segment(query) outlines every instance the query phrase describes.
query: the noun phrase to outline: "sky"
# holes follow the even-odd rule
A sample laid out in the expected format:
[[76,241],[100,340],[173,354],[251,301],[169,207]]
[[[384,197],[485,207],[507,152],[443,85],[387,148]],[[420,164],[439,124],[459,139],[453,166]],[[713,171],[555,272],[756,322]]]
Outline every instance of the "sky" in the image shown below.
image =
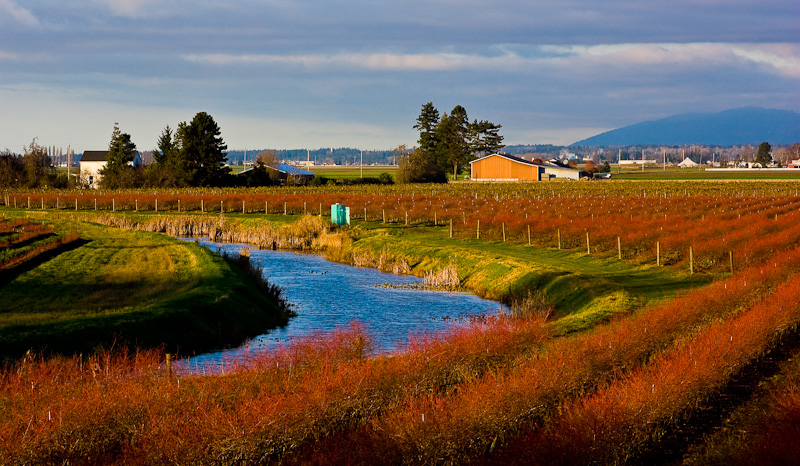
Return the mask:
[[800,111],[800,3],[796,0],[483,0],[0,0],[0,148],[20,153],[35,137],[40,145],[68,147],[77,152],[107,148],[115,122],[142,151],[155,148],[159,133],[204,111],[213,116],[229,149],[361,148],[366,150],[415,145],[418,135],[413,126],[423,104],[431,101],[442,114],[462,105],[470,118],[500,123],[506,144],[568,144],[618,127],[686,112],[716,112],[746,105]]

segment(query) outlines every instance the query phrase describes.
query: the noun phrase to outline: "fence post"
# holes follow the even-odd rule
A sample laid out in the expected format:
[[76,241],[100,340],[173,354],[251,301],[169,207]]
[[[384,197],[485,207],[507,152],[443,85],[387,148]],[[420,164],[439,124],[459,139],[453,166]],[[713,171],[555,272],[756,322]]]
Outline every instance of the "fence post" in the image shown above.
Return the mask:
[[244,214],[246,213],[245,202],[243,199],[242,204],[242,213]]
[[619,236],[617,237],[618,255],[618,259],[621,260],[622,260],[621,246],[621,240]]
[[660,266],[660,241],[657,241],[657,266]]
[[181,202],[179,198],[177,201],[177,209],[179,213],[181,209]]
[[77,212],[78,208],[78,200],[76,197],[75,202],[75,209]]
[[586,235],[587,253],[589,256],[590,254],[590,246],[589,233],[587,230]]
[[453,236],[453,221],[451,217],[450,222],[449,237],[452,238]]
[[204,213],[204,201],[205,200],[201,199],[201,212]]
[[97,200],[95,196],[94,201],[94,209],[96,212],[97,208]]
[[365,206],[364,211],[364,221],[367,222],[367,209]]
[[382,209],[382,223],[385,224],[386,224],[386,216],[385,209]]
[[531,232],[530,225],[527,225],[528,240],[528,244],[530,247],[531,243]]
[[112,198],[112,211],[116,212],[115,211],[115,200],[116,199]]
[[557,238],[558,248],[560,251],[561,247],[561,238],[560,229],[557,229]]
[[734,272],[734,267],[732,251],[733,250],[729,251],[729,255],[730,269],[732,275]]
[[288,212],[287,205],[287,201],[285,201],[284,204],[284,215],[287,215],[287,210]]
[[476,239],[480,239],[480,220],[477,220],[476,238]]
[[504,222],[502,222],[502,230],[503,242],[507,241],[506,240],[506,238]]
[[691,245],[689,250],[690,256],[690,273],[692,274],[694,273],[693,266],[693,248]]
[[405,224],[407,227],[408,223],[408,212],[406,209],[405,214]]
[[158,212],[158,199],[155,199],[155,212]]

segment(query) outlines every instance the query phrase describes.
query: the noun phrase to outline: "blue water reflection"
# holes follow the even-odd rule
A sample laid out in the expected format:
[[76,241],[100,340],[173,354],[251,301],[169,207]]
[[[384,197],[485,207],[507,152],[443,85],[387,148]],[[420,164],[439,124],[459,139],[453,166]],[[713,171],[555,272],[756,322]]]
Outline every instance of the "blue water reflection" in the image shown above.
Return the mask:
[[[436,332],[445,329],[448,322],[468,316],[491,314],[501,309],[499,303],[482,299],[472,294],[435,292],[380,286],[384,284],[399,285],[422,282],[418,277],[391,274],[372,269],[355,267],[327,261],[321,256],[291,252],[252,249],[250,253],[252,261],[260,266],[271,283],[281,286],[298,315],[285,327],[254,338],[248,345],[250,351],[257,348],[272,348],[298,337],[348,326],[354,320],[361,322],[373,337],[377,351],[390,351],[407,342],[409,335],[424,332]],[[198,241],[213,250],[236,253],[246,245]],[[220,359],[235,356],[235,349],[225,352],[211,353],[200,358]],[[192,358],[192,365],[204,364],[202,359]]]

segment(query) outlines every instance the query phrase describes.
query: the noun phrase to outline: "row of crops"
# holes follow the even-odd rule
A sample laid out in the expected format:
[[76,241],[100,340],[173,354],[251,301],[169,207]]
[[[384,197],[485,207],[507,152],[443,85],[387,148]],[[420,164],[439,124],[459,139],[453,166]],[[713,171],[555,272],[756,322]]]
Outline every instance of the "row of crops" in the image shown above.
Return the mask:
[[[71,209],[68,199],[78,199],[78,210],[115,210],[158,211],[173,210],[230,215],[287,214],[318,214],[335,201],[350,206],[353,217],[366,211],[366,222],[412,228],[429,228],[464,241],[506,241],[510,247],[560,248],[636,263],[672,266],[688,272],[721,272],[713,283],[569,337],[557,336],[546,313],[516,313],[478,319],[438,336],[419,337],[391,356],[367,357],[371,337],[360,325],[295,341],[282,349],[228,364],[222,374],[184,373],[164,364],[165,355],[156,349],[133,354],[111,351],[54,360],[30,357],[6,366],[0,377],[0,405],[6,414],[0,424],[0,456],[13,459],[12,464],[82,462],[140,464],[170,463],[315,464],[690,464],[790,464],[797,453],[796,433],[800,431],[800,399],[797,395],[800,307],[796,284],[800,276],[800,226],[797,183],[560,183],[533,185],[466,185],[392,188],[381,191],[354,189],[149,193],[30,193],[48,208]],[[28,193],[8,193],[5,204],[27,202]]]

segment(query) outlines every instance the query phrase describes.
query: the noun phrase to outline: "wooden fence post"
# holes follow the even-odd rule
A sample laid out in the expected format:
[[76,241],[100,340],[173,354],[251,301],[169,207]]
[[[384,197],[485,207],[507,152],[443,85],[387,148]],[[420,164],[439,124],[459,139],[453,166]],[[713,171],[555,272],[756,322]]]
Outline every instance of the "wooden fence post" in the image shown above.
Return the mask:
[[116,212],[115,211],[115,200],[116,199],[112,198],[112,211]]
[[453,221],[451,217],[450,222],[449,237],[452,238],[453,236]]
[[691,245],[689,250],[690,256],[690,273],[692,274],[694,273],[693,262],[693,248]]
[[405,214],[405,224],[407,227],[408,223],[408,212],[406,209]]
[[204,201],[205,200],[201,199],[201,212],[205,213],[204,212]]
[[223,213],[224,211],[224,207],[223,202],[225,202],[221,200],[220,203],[220,213]]
[[385,209],[382,209],[382,224],[386,224],[386,216]]
[[504,222],[502,222],[502,232],[503,242],[507,241],[506,240],[506,238]]
[[78,200],[76,197],[75,202],[75,209],[77,212],[78,208]]
[[621,240],[619,236],[617,237],[618,255],[618,259],[621,260],[622,260],[621,246]]
[[531,243],[531,231],[529,223],[527,226],[528,240],[528,244],[530,247]]
[[557,229],[557,240],[558,248],[560,251],[561,247],[561,238],[560,229]]
[[730,269],[732,275],[734,272],[734,267],[732,251],[729,251],[729,255]]
[[589,255],[591,254],[590,251],[590,246],[589,233],[587,230],[586,235],[587,254]]
[[287,215],[288,210],[287,207],[287,203],[285,200],[284,205],[284,215]]
[[155,212],[158,212],[158,199],[155,199]]
[[367,209],[365,206],[364,211],[364,221],[367,222]]
[[657,266],[660,266],[660,241],[657,241]]
[[480,220],[477,220],[476,238],[476,239],[480,239]]
[[242,204],[242,213],[244,214],[246,213],[245,202],[243,199]]

